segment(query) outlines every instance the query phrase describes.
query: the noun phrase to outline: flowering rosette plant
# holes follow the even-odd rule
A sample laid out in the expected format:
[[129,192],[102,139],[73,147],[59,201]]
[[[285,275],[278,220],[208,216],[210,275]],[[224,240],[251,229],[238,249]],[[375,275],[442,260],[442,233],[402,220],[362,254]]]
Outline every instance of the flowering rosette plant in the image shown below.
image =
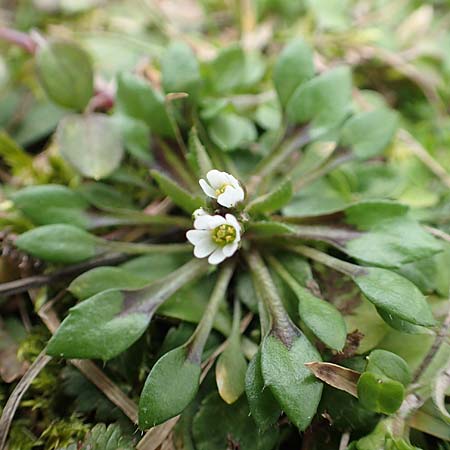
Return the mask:
[[[250,65],[242,49],[231,49],[199,70],[199,62],[186,44],[169,46],[161,61],[162,92],[141,76],[125,72],[119,75],[112,110],[81,113],[88,100],[60,121],[54,140],[69,168],[77,174],[76,183],[34,185],[10,193],[12,213],[23,218],[13,243],[16,249],[47,265],[45,279],[54,281],[41,294],[47,299],[62,279],[66,304],[72,306],[49,341],[45,352],[53,358],[111,360],[112,365],[120,355],[134,355],[139,362],[139,428],[170,427],[184,443],[183,431],[217,413],[242,422],[248,431],[239,449],[273,449],[281,429],[308,431],[327,419],[345,432],[358,428],[357,449],[365,449],[362,436],[372,430],[381,442],[406,443],[415,412],[421,408],[427,396],[405,413],[413,380],[407,363],[387,347],[381,349],[365,319],[370,315],[384,333],[431,334],[438,323],[419,276],[421,262],[438,259],[443,250],[441,241],[415,219],[408,206],[363,190],[339,197],[344,168],[351,167],[363,180],[367,161],[378,165],[396,133],[398,115],[380,102],[352,102],[352,80],[349,68],[340,66],[317,74],[310,47],[296,39],[281,52],[271,70],[270,97],[250,95],[250,107],[239,94],[253,83],[242,75],[242,84],[223,67],[245,67],[263,71],[252,76],[262,80],[266,69]],[[44,88],[52,98],[70,93],[54,91],[48,80],[49,65],[58,72],[57,48],[42,47],[36,57]],[[217,438],[225,449],[228,437],[218,430]],[[103,137],[89,141],[92,131]],[[19,292],[7,284],[3,292]],[[148,152],[151,131],[153,154]]]

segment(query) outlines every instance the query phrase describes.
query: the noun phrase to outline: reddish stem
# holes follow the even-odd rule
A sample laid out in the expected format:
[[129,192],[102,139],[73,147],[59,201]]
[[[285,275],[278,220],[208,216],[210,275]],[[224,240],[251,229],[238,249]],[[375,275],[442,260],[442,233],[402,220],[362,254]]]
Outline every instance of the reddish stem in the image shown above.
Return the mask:
[[33,54],[36,52],[38,45],[35,40],[26,33],[21,32],[10,28],[4,27],[0,27],[0,38],[10,43],[18,46],[22,48],[29,53]]

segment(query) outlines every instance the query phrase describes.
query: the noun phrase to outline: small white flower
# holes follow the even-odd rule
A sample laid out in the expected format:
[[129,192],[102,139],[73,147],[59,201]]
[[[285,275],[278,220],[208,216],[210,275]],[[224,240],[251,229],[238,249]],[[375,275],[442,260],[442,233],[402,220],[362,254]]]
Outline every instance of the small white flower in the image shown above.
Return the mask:
[[194,229],[187,232],[186,236],[190,243],[194,245],[194,255],[198,258],[204,258],[209,256],[208,262],[215,265],[221,263],[224,259],[233,255],[237,250],[241,237],[241,228],[236,218],[231,214],[226,214],[225,217],[218,215],[201,215],[196,218],[194,222]]
[[199,181],[200,186],[207,196],[217,199],[217,202],[221,205],[228,208],[233,207],[244,199],[244,191],[235,177],[228,173],[219,171],[214,169],[209,171],[206,176],[207,180],[201,179]]

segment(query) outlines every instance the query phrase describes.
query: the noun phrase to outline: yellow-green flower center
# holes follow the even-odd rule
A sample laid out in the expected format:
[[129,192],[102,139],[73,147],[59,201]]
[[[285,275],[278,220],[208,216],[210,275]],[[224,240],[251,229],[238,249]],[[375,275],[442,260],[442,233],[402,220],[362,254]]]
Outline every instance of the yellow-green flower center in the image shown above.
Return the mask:
[[220,246],[224,246],[230,244],[235,241],[236,237],[236,231],[234,227],[230,225],[226,224],[222,224],[214,229],[212,233],[212,239],[214,243]]
[[225,184],[220,187],[221,188],[216,189],[215,193],[216,197],[217,197],[225,192],[226,188],[230,185],[226,184]]

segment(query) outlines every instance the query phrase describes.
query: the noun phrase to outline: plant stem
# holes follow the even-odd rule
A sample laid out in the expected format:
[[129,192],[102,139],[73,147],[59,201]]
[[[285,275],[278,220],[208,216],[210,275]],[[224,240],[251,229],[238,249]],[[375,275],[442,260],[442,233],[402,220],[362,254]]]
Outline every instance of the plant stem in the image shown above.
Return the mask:
[[256,290],[266,307],[270,317],[270,330],[285,346],[289,348],[295,338],[300,333],[297,327],[294,325],[286,311],[269,271],[260,255],[255,249],[246,254],[247,260],[251,270],[254,284]]
[[234,271],[235,265],[235,261],[230,261],[222,268],[218,276],[218,278],[202,318],[193,334],[187,343],[189,350],[189,359],[200,363],[203,350],[214,323],[215,318],[220,305],[224,298],[230,281]]
[[158,215],[151,215],[136,211],[130,211],[125,213],[107,214],[99,215],[101,214],[89,214],[90,224],[90,229],[108,226],[129,225],[152,225],[175,226],[182,228],[188,228],[193,224],[189,218],[180,216]]
[[110,241],[105,239],[97,238],[96,241],[101,248],[121,253],[130,254],[152,254],[157,253],[166,254],[190,252],[192,248],[192,246],[186,243],[178,244],[150,244],[126,242]]
[[301,245],[298,245],[291,249],[293,251],[323,264],[328,267],[351,277],[357,276],[364,270],[358,266],[346,262],[333,257],[325,253],[309,247]]
[[32,55],[36,52],[38,45],[34,39],[28,34],[10,28],[4,27],[0,27],[0,38],[12,44],[16,45],[20,47]]
[[248,193],[253,193],[256,189],[260,182],[274,171],[295,151],[307,144],[312,139],[308,131],[308,127],[305,126],[299,130],[297,134],[288,142],[284,145],[280,145],[277,149],[264,158],[257,167],[253,176],[251,177],[247,187]]
[[164,152],[164,157],[172,169],[176,172],[178,176],[184,183],[188,187],[192,190],[195,191],[198,187],[196,180],[194,180],[193,176],[187,168],[182,159],[164,142],[160,140],[159,142]]

